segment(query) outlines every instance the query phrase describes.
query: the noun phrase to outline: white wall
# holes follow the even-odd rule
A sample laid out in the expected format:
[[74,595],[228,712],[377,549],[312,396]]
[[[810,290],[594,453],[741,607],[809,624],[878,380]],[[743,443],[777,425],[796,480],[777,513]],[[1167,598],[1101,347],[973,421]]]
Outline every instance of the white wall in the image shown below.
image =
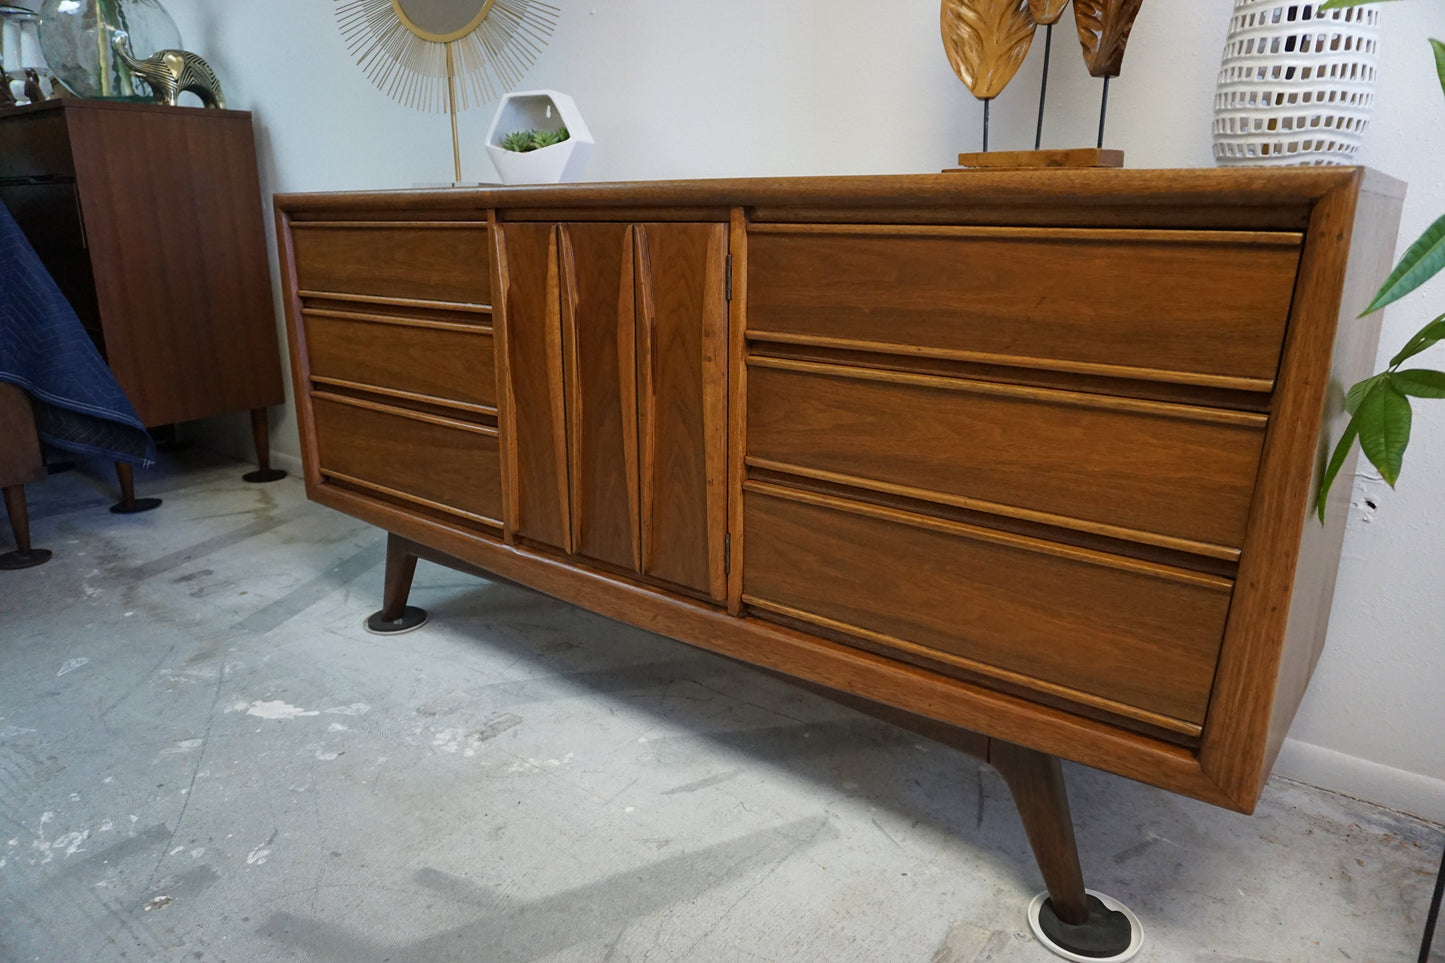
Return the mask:
[[[977,149],[981,109],[952,74],[941,49],[937,0],[733,0],[719,4],[681,0],[555,0],[564,8],[560,28],[522,85],[572,92],[598,140],[588,179],[634,179],[791,174],[926,172],[949,165],[957,151]],[[1328,646],[1279,766],[1288,775],[1445,820],[1445,739],[1441,738],[1445,683],[1445,404],[1417,406],[1416,436],[1398,492],[1359,478]],[[345,52],[329,2],[166,0],[189,46],[208,57],[225,84],[230,104],[255,111],[264,187],[268,192],[400,187],[451,180],[450,137],[446,117],[409,112],[373,89]],[[1225,0],[1189,3],[1154,1],[1139,15],[1122,76],[1112,86],[1108,144],[1125,149],[1130,167],[1209,166],[1212,90],[1231,5]],[[1383,79],[1364,161],[1410,183],[1401,251],[1445,208],[1445,107],[1425,37],[1445,35],[1445,6],[1433,0],[1386,4]],[[1067,28],[1056,31],[1046,146],[1092,145],[1100,87],[1083,69]],[[1042,36],[1014,84],[994,103],[994,148],[1031,147]],[[1445,304],[1444,280],[1387,312],[1382,359]],[[464,180],[494,179],[481,146],[491,107],[463,115]],[[274,441],[279,453],[293,465],[298,442],[289,410]],[[211,424],[213,437],[234,445],[246,435],[238,419]]]

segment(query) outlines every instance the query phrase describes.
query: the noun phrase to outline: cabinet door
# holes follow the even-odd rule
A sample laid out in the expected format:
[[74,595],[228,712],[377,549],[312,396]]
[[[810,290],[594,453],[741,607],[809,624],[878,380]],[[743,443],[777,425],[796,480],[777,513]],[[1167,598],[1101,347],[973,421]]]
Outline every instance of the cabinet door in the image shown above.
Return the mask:
[[724,541],[726,533],[726,225],[719,223],[657,223],[636,226],[634,234],[638,267],[638,356],[642,573],[686,587],[720,600],[726,596]]
[[507,354],[506,402],[502,407],[507,454],[506,483],[512,497],[506,533],[572,551],[564,409],[562,332],[559,320],[560,285],[557,226],[550,224],[502,223],[495,238],[500,272],[498,280]]
[[560,248],[563,276],[562,321],[571,497],[571,531],[573,552],[635,571],[640,568],[635,319],[635,295],[633,227],[621,223],[580,223],[560,227]]

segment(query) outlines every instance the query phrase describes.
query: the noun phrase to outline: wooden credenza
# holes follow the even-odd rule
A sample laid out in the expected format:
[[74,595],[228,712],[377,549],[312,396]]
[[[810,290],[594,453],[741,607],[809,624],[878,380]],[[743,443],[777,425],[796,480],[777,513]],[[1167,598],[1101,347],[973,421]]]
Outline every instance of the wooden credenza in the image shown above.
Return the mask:
[[266,408],[284,401],[270,272],[267,261],[265,213],[258,177],[251,115],[247,112],[107,101],[68,99],[0,111],[0,195],[98,347],[144,425],[154,427],[250,410],[262,469],[270,469]]
[[1310,511],[1344,389],[1372,366],[1379,319],[1352,320],[1389,268],[1403,188],[1364,169],[1230,171],[1094,171],[679,182],[277,197],[277,214],[309,496],[391,531],[382,628],[417,618],[404,604],[417,557],[513,580],[618,619],[778,672],[984,757],[1009,779],[1059,915],[1078,917],[1083,898],[1057,756],[1245,812],[1254,806],[1319,653],[1331,601],[1349,486],[1337,485],[1325,526]]

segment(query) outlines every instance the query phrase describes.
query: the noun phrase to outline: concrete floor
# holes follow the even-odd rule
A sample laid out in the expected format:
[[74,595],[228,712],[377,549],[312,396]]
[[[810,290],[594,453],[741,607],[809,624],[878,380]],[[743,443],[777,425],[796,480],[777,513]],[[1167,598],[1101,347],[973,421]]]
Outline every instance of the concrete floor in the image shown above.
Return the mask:
[[[56,551],[48,566],[0,575],[0,960],[421,961],[830,961],[945,963],[1054,960],[1027,933],[1023,910],[1041,883],[1002,781],[973,761],[718,658],[532,594],[420,563],[413,600],[434,614],[422,631],[386,639],[365,633],[360,621],[379,604],[384,534],[305,500],[299,480],[246,486],[240,465],[194,450],[137,479],[165,505],[146,516],[112,516],[108,467],[89,464],[30,488],[35,544]],[[1302,785],[1273,780],[1255,816],[1243,817],[1091,770],[1069,767],[1075,817],[1089,885],[1127,903],[1144,922],[1146,961],[1413,961],[1442,842],[1439,827]]]

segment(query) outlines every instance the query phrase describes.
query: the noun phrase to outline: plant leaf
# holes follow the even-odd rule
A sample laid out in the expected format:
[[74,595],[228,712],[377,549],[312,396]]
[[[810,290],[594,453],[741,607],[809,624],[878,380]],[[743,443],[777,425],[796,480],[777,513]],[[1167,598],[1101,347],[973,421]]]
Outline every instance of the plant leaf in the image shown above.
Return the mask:
[[1360,403],[1367,393],[1372,390],[1390,373],[1382,372],[1361,381],[1352,386],[1346,394],[1345,403],[1345,410],[1352,416],[1357,413]]
[[1388,373],[1389,381],[1398,391],[1407,396],[1427,398],[1445,398],[1445,372],[1431,369],[1405,369],[1407,370]]
[[1316,514],[1323,525],[1325,518],[1325,510],[1328,494],[1347,456],[1351,446],[1358,436],[1358,426],[1355,419],[1351,418],[1328,463],[1321,481],[1321,485],[1317,500]]
[[1445,215],[1433,223],[1407,251],[1368,307],[1362,312],[1361,316],[1372,313],[1406,295],[1438,273],[1445,265]]
[[1409,441],[1412,418],[1410,404],[1406,396],[1386,380],[1365,395],[1353,420],[1358,425],[1359,439],[1362,451],[1390,485],[1394,487],[1402,466],[1404,453]]
[[941,33],[948,59],[955,72],[978,99],[987,100],[998,96],[1020,67],[1030,47],[1036,27],[1029,8],[1029,0],[941,0]]
[[1320,5],[1318,11],[1325,11],[1358,6],[1379,2],[1387,2],[1387,0],[1328,0],[1328,2]]
[[1433,50],[1436,64],[1437,73],[1442,87],[1442,91],[1445,91],[1445,44],[1436,39],[1431,38],[1430,42]]
[[1445,338],[1445,315],[1441,315],[1427,324],[1407,341],[1404,347],[1391,359],[1389,367],[1393,368],[1405,360],[1422,352]]

